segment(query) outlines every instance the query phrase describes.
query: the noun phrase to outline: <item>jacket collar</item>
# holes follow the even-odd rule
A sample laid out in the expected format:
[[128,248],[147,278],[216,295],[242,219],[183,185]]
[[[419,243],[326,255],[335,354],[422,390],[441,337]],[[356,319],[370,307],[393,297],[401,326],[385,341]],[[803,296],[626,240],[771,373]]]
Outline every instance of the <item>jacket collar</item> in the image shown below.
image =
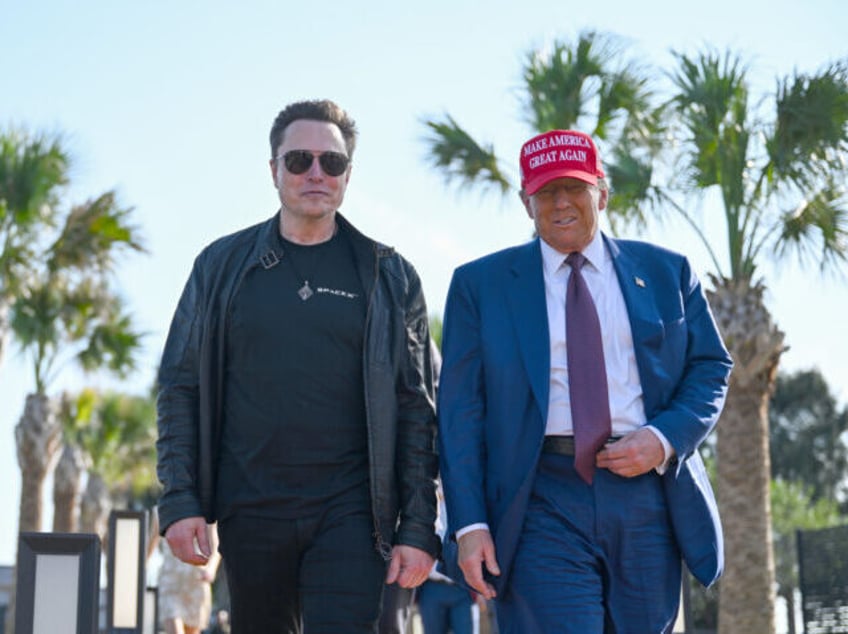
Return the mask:
[[[278,263],[283,254],[283,250],[278,239],[279,215],[279,209],[273,216],[260,225],[259,231],[253,252],[252,261],[258,261],[265,268],[270,268]],[[395,250],[366,236],[353,226],[340,212],[336,212],[336,221],[340,229],[350,238],[359,259],[375,252],[378,257],[385,257],[393,254]]]
[[[378,275],[380,259],[394,255],[394,249],[376,241],[364,235],[357,229],[340,213],[336,211],[336,220],[340,232],[347,236],[352,246],[358,273],[367,297],[370,296]],[[277,265],[283,257],[283,250],[279,237],[279,218],[280,210],[269,219],[260,225],[253,251],[249,259],[249,266],[257,264],[265,269],[269,269]]]

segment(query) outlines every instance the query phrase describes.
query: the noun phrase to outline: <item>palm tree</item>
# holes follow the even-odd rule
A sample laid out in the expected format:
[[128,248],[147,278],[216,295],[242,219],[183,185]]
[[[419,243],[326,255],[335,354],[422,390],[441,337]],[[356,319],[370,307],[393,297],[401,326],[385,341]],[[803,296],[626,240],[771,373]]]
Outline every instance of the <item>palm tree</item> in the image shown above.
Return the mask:
[[68,181],[69,160],[61,145],[59,138],[46,135],[31,135],[22,130],[0,131],[0,365],[3,360],[10,327],[9,314],[14,297],[18,294],[33,264],[37,237],[45,226],[51,226],[55,220],[59,193]]
[[[87,480],[85,491],[80,491],[78,483],[73,496],[64,496],[62,500],[65,505],[54,509],[54,515],[59,514],[65,517],[79,518],[79,530],[85,533],[93,533],[100,536],[103,552],[108,553],[108,525],[109,515],[113,508],[150,508],[158,496],[159,486],[156,476],[156,403],[153,392],[140,396],[111,392],[101,393],[86,388],[75,398],[65,398],[65,447],[74,447],[83,458]],[[58,478],[54,477],[55,487],[59,487]],[[60,488],[65,491],[71,487],[66,485]]]
[[[75,531],[77,512],[80,517],[78,525],[83,532],[93,532],[105,537],[105,529],[110,510],[116,506],[128,506],[130,501],[141,497],[157,485],[155,470],[155,449],[156,427],[155,402],[152,395],[138,396],[112,392],[100,393],[86,388],[74,398],[66,397],[63,412],[65,449],[74,448],[81,457],[81,470],[69,469],[70,479],[61,483],[57,472],[54,476],[54,499],[57,503],[53,517],[73,518]],[[80,490],[78,474],[87,473],[87,484],[84,492]]]
[[63,431],[65,442],[54,470],[53,507],[53,525],[52,532],[57,533],[64,533],[77,532],[79,528],[79,509],[82,481],[85,470],[85,457],[78,446],[67,442],[67,434]]
[[[726,540],[726,572],[722,581],[719,622],[722,633],[774,631],[774,565],[769,502],[768,397],[773,387],[784,339],[762,301],[766,283],[756,276],[758,263],[767,255],[797,254],[801,263],[815,259],[822,271],[845,262],[848,245],[844,188],[848,140],[848,71],[844,62],[832,63],[814,75],[795,74],[778,81],[777,90],[766,103],[774,107],[772,120],[750,103],[747,71],[736,56],[706,53],[693,58],[677,54],[678,69],[671,76],[673,97],[663,106],[653,107],[648,92],[620,102],[634,107],[633,113],[625,105],[604,118],[618,125],[596,125],[593,134],[607,143],[607,170],[614,187],[607,213],[614,231],[621,223],[645,224],[649,214],[677,213],[694,229],[713,261],[711,306],[736,364],[723,417],[717,431],[718,489]],[[592,50],[596,37],[582,36],[574,48],[555,46],[556,57],[543,59],[542,70],[528,64],[525,79],[557,72],[548,82],[555,99],[539,99],[535,93],[547,94],[546,85],[527,81],[528,105],[536,131],[581,124],[582,103],[590,96],[603,105],[603,99],[584,90],[559,91],[556,77],[591,76],[600,87],[610,72],[587,73],[586,41]],[[500,178],[492,150],[474,143],[448,116],[447,123],[426,122],[433,135],[429,140],[431,162],[451,180],[464,186],[497,182],[505,192],[512,186]],[[711,222],[725,221],[729,265],[725,268],[693,209],[703,208],[707,194],[718,191],[722,213]],[[619,127],[623,132],[610,144],[608,130]],[[548,113],[559,107],[563,113],[557,118]]]
[[[12,254],[13,271],[26,271],[16,279],[16,294],[10,313],[10,327],[18,347],[31,358],[35,389],[27,398],[24,412],[15,429],[18,460],[21,471],[19,531],[41,531],[41,501],[44,479],[54,465],[60,445],[61,426],[57,412],[58,406],[48,393],[50,385],[68,364],[74,364],[86,372],[105,369],[121,377],[133,369],[135,355],[140,345],[140,335],[135,331],[119,297],[112,291],[110,274],[116,257],[125,250],[142,250],[136,230],[129,222],[130,209],[119,207],[114,193],[108,192],[69,210],[59,223],[59,211],[43,217],[38,237],[32,234],[32,241]],[[12,632],[14,617],[10,608],[6,621],[8,632]],[[48,194],[42,194],[42,200],[59,199],[55,188]],[[28,251],[31,265],[26,270],[20,255]],[[54,224],[60,226],[57,232],[44,232]],[[55,238],[52,242],[37,238],[44,235]]]
[[62,452],[54,471],[53,508],[53,532],[79,532],[80,507],[82,492],[82,481],[91,460],[84,452],[81,446],[79,437],[82,430],[93,416],[98,393],[92,389],[85,389],[77,395],[66,393],[61,396],[60,415],[63,445]]
[[73,362],[87,372],[105,368],[121,376],[133,369],[133,356],[140,345],[140,335],[135,333],[118,297],[112,293],[106,276],[116,252],[122,247],[140,248],[134,236],[134,230],[124,221],[128,212],[115,206],[113,194],[109,193],[71,210],[58,237],[49,247],[45,267],[36,273],[12,306],[11,326],[17,345],[30,355],[34,377],[35,391],[28,396],[26,409],[16,428],[19,462],[22,472],[22,485],[20,530],[41,530],[40,495],[44,479],[58,452],[61,427],[55,406],[48,395],[48,388],[66,363]]
[[718,190],[727,239],[728,267],[718,267],[719,257],[700,230],[699,234],[716,265],[709,301],[735,363],[723,419],[717,430],[718,488],[726,540],[726,568],[721,587],[719,625],[721,632],[774,631],[774,589],[775,574],[771,529],[768,406],[784,344],[784,334],[776,327],[762,299],[766,286],[756,269],[766,255],[797,255],[802,264],[812,256],[822,271],[844,262],[848,253],[848,220],[844,187],[848,141],[848,65],[834,62],[815,74],[796,74],[779,80],[773,100],[766,101],[776,114],[772,120],[749,103],[748,73],[737,56],[707,52],[694,57],[678,54],[672,105],[676,118],[678,174],[662,192],[661,203],[679,212],[697,228],[696,218],[688,212],[692,201],[701,203],[709,190]]
[[158,482],[155,471],[156,459],[155,441],[157,436],[155,400],[152,392],[144,397],[109,392],[94,395],[94,410],[88,422],[80,428],[77,438],[82,452],[90,459],[87,484],[80,503],[80,529],[84,532],[98,534],[103,542],[104,552],[108,552],[108,519],[112,508],[133,508],[136,500],[156,499],[150,492],[158,492]]

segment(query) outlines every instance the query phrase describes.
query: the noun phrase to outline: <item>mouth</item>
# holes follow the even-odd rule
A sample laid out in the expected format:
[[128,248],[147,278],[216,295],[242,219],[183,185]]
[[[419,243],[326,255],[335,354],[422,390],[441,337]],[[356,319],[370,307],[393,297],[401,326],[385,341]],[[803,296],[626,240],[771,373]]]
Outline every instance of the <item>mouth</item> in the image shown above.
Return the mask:
[[558,226],[566,227],[577,222],[577,217],[564,217],[566,218],[561,218],[554,221],[554,224]]

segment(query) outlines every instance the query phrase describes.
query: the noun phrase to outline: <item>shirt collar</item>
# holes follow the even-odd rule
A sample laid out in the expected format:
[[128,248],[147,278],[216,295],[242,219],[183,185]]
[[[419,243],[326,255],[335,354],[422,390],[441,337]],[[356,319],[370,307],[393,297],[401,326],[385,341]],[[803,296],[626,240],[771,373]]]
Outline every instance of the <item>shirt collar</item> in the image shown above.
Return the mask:
[[[606,252],[601,231],[597,231],[591,241],[582,251],[589,264],[599,271],[601,270],[606,258]],[[563,254],[555,249],[542,239],[540,238],[541,250],[544,270],[546,275],[553,275],[563,265],[568,254]]]
[[598,271],[602,271],[604,263],[607,257],[602,235],[601,231],[596,231],[595,235],[592,240],[582,252],[590,264]]

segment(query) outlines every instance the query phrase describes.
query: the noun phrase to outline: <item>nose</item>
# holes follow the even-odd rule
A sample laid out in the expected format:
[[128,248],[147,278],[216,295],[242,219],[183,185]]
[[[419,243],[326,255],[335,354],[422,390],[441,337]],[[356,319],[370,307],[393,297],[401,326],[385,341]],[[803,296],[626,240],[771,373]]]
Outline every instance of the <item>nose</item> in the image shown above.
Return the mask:
[[554,192],[554,203],[557,208],[564,208],[570,205],[571,198],[566,187],[560,186],[555,188]]
[[311,180],[318,180],[322,179],[325,175],[320,165],[319,157],[315,155],[307,172],[307,177]]

